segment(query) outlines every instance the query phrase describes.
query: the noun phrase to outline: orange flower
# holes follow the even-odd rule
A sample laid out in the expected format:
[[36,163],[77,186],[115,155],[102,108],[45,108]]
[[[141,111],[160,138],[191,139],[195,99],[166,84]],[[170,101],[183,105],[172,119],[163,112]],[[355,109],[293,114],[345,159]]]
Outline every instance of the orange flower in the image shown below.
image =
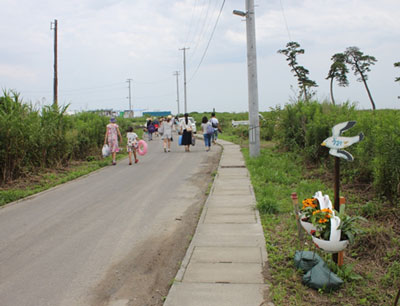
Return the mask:
[[313,211],[313,215],[317,214],[318,213],[322,211],[320,210],[315,210],[317,211]]

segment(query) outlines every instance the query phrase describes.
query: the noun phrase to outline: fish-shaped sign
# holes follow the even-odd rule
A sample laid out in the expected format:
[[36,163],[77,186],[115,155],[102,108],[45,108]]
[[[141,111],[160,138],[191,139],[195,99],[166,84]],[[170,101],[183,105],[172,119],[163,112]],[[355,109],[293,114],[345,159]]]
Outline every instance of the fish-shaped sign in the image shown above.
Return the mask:
[[355,125],[357,121],[349,121],[347,122],[339,123],[332,128],[332,137],[325,139],[321,145],[330,148],[329,154],[338,157],[342,158],[348,161],[353,161],[354,159],[352,155],[348,152],[342,149],[360,141],[364,138],[364,134],[362,132],[358,135],[353,137],[345,137],[341,136],[342,133]]

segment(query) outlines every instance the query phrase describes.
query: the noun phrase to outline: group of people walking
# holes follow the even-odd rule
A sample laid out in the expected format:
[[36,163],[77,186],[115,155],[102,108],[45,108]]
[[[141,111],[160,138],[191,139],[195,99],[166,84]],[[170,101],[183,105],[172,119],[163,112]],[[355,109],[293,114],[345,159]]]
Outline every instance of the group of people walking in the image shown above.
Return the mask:
[[215,113],[212,113],[210,121],[205,115],[202,119],[201,127],[203,132],[204,142],[206,147],[206,151],[209,151],[211,148],[211,143],[215,144],[218,137],[218,132],[221,131],[218,119],[216,118]]
[[[218,119],[216,118],[215,113],[212,113],[209,121],[206,115],[202,118],[201,129],[203,136],[206,149],[207,153],[211,148],[211,143],[216,143],[218,136],[218,132],[221,131]],[[192,125],[188,118],[188,114],[186,112],[180,126],[180,132],[182,135],[182,139],[181,144],[185,146],[185,151],[190,153],[190,145],[194,144]]]
[[[110,118],[110,123],[106,127],[106,131],[104,141],[104,145],[108,144],[112,157],[112,165],[116,165],[116,153],[120,151],[118,140],[119,137],[121,144],[123,141],[122,136],[118,125],[115,118]],[[127,150],[129,158],[129,165],[132,165],[132,156],[133,154],[136,163],[138,163],[137,155],[138,143],[139,138],[137,134],[133,132],[132,126],[128,127],[126,136],[127,138]]]
[[[159,136],[160,134],[163,141],[163,150],[166,153],[171,151],[171,143],[173,140],[173,130],[177,131],[181,138],[179,144],[185,147],[185,152],[190,152],[190,146],[194,144],[195,140],[194,138],[192,124],[189,119],[189,115],[185,112],[183,119],[179,120],[177,117],[173,117],[170,115],[165,118],[160,118],[160,121],[155,118],[154,122],[151,118],[147,119],[145,131],[150,142],[153,138],[153,134]],[[119,139],[121,144],[123,140],[118,124],[113,116],[107,126],[104,141],[104,145],[108,144],[112,157],[112,165],[116,165],[116,153],[120,151],[118,140]],[[204,139],[205,146],[207,153],[211,148],[211,143],[215,144],[218,137],[218,132],[221,131],[218,119],[216,118],[215,113],[212,113],[210,120],[205,116],[202,118],[201,129]],[[127,150],[129,157],[129,165],[132,165],[132,155],[133,155],[135,163],[138,163],[137,153],[139,137],[134,131],[132,127],[129,127],[126,134],[127,142]]]

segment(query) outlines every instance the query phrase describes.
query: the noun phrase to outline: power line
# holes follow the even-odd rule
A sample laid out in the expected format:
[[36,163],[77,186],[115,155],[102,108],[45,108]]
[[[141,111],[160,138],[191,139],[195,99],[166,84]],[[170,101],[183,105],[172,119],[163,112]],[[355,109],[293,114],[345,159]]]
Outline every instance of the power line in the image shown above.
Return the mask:
[[287,21],[285,14],[284,8],[282,2],[282,0],[280,0],[280,4],[282,13],[284,20],[285,24],[289,39],[289,41],[293,41],[292,40],[289,29]]
[[164,97],[173,96],[177,93],[173,92],[170,92],[170,93],[163,94],[161,95],[149,96],[135,97],[135,100],[139,100],[153,98],[160,98]]
[[[192,40],[188,40],[189,43],[193,42],[197,36],[199,26],[202,18],[200,17],[203,15],[204,7],[206,6],[202,5],[201,7],[201,11],[200,12],[199,17],[196,21],[196,23],[194,27],[195,30],[193,32],[193,37],[192,35],[193,39]],[[203,5],[204,3],[207,0],[204,0]]]
[[152,84],[159,83],[167,81],[171,80],[170,79],[170,77],[162,79],[159,80],[151,81],[135,81],[136,83],[141,84]]
[[123,82],[117,82],[119,83],[114,83],[98,86],[91,87],[87,87],[75,89],[66,89],[62,91],[65,93],[72,92],[96,90],[101,89],[105,89],[109,87],[113,87],[119,85],[123,85]]
[[203,35],[206,23],[207,20],[209,15],[210,5],[211,0],[209,0],[208,3],[208,4],[205,17],[202,24],[201,29],[198,36],[196,40],[198,40],[193,48],[193,53],[192,51],[191,56],[192,58],[195,54],[199,45],[202,40]]
[[212,39],[214,34],[220,17],[225,3],[225,0],[223,0],[218,16],[215,24],[209,39],[207,44],[206,49],[205,49],[201,59],[195,71],[189,80],[189,82],[193,79],[200,67],[204,59],[207,52]]
[[[61,88],[60,90],[63,94],[68,93],[66,94],[71,94],[78,93],[82,91],[89,91],[105,89],[110,90],[120,89],[124,88],[122,82],[118,82],[120,83],[114,83],[106,85],[91,87],[82,88],[74,89],[63,89]],[[46,94],[51,93],[51,91],[47,90],[21,90],[21,92],[28,94]],[[110,89],[108,88],[117,86],[118,85],[121,87]]]
[[191,32],[193,19],[195,10],[196,10],[197,2],[199,0],[195,0],[194,7],[193,5],[192,11],[191,18],[189,23],[188,30],[185,41],[185,44],[184,45],[188,44],[187,43]]
[[126,89],[126,85],[124,86],[120,85],[119,87],[109,88],[93,89],[89,89],[81,91],[64,92],[62,89],[60,91],[62,94],[67,96],[82,95],[80,96],[97,94],[101,91],[103,94],[106,90],[106,92],[112,92],[119,91],[123,89],[125,90]]
[[196,51],[198,50],[197,48],[201,43],[205,46],[206,39],[202,39],[211,32],[213,27],[214,21],[215,20],[218,13],[219,7],[219,1],[215,0],[212,8],[210,8],[211,14],[210,18],[207,18],[207,20],[205,20],[205,26],[202,30],[201,34],[198,38],[196,42],[196,47],[195,45],[194,50],[190,55],[190,59],[189,57],[190,62],[193,62],[195,57]]

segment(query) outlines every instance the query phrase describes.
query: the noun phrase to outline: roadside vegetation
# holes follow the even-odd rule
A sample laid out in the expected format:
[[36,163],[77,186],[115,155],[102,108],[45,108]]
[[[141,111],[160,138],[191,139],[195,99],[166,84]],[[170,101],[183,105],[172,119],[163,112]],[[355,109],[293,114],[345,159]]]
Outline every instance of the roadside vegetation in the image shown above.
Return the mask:
[[[269,258],[268,281],[271,285],[271,298],[278,305],[392,305],[400,285],[400,110],[359,111],[350,103],[339,105],[315,101],[299,101],[261,113],[265,119],[260,121],[261,153],[259,157],[250,159],[248,155],[248,126],[232,127],[232,120],[248,120],[248,113],[216,113],[222,128],[221,138],[240,144],[243,148],[255,193],[264,228]],[[101,150],[108,118],[95,113],[82,113],[71,116],[65,114],[66,108],[46,106],[39,109],[21,100],[17,93],[3,92],[0,101],[0,205],[22,198],[83,175],[109,164],[110,160],[101,158]],[[363,132],[366,138],[348,149],[354,157],[354,162],[341,162],[341,195],[346,197],[346,211],[351,215],[364,216],[369,222],[361,224],[363,232],[356,237],[355,244],[346,249],[343,268],[337,269],[328,256],[323,255],[333,271],[339,275],[345,282],[341,289],[331,292],[316,291],[303,286],[301,282],[302,274],[295,270],[293,259],[295,250],[301,248],[297,236],[297,231],[290,194],[296,192],[300,200],[311,197],[318,189],[333,198],[333,159],[321,145],[322,141],[331,135],[331,129],[336,123],[353,120],[358,123],[343,136],[351,136]],[[130,124],[141,137],[141,127],[146,118],[126,119],[118,118],[122,134]],[[191,113],[200,128],[201,118],[205,115],[209,118],[211,113]],[[312,243],[308,240],[305,249],[312,249]]]
[[[4,91],[0,99],[0,206],[36,193],[88,173],[111,163],[108,159],[103,159],[101,155],[101,149],[104,142],[105,128],[109,121],[108,117],[100,116],[96,113],[86,112],[70,116],[66,114],[67,107],[46,106],[38,108],[31,104],[23,102],[17,93]],[[129,124],[135,127],[135,131],[141,136],[142,131],[139,127],[145,119],[130,119],[118,118],[118,123],[123,136]],[[124,154],[119,154],[119,158],[123,158]]]
[[[249,158],[246,126],[232,128],[231,120],[247,120],[247,114],[217,113],[223,132],[220,137],[241,145],[251,177],[265,233],[269,266],[267,279],[271,286],[271,299],[277,305],[393,305],[400,284],[400,110],[359,111],[351,104],[336,105],[314,101],[304,102],[300,101],[262,113],[266,121],[261,121],[261,155],[257,158]],[[309,237],[304,247],[299,242],[291,197],[291,193],[296,192],[300,202],[320,190],[333,200],[333,157],[329,156],[328,149],[321,146],[322,141],[331,135],[331,129],[335,124],[353,119],[358,123],[343,136],[349,136],[364,132],[366,139],[347,149],[354,155],[354,163],[341,162],[341,195],[346,198],[346,210],[349,215],[361,215],[369,221],[361,223],[362,233],[356,236],[355,244],[345,250],[344,264],[340,269],[333,263],[330,255],[319,252],[330,266],[331,270],[344,280],[344,285],[337,291],[325,292],[308,288],[302,284],[302,273],[294,268],[294,253],[298,249],[315,250]],[[194,114],[200,118],[204,114]]]

